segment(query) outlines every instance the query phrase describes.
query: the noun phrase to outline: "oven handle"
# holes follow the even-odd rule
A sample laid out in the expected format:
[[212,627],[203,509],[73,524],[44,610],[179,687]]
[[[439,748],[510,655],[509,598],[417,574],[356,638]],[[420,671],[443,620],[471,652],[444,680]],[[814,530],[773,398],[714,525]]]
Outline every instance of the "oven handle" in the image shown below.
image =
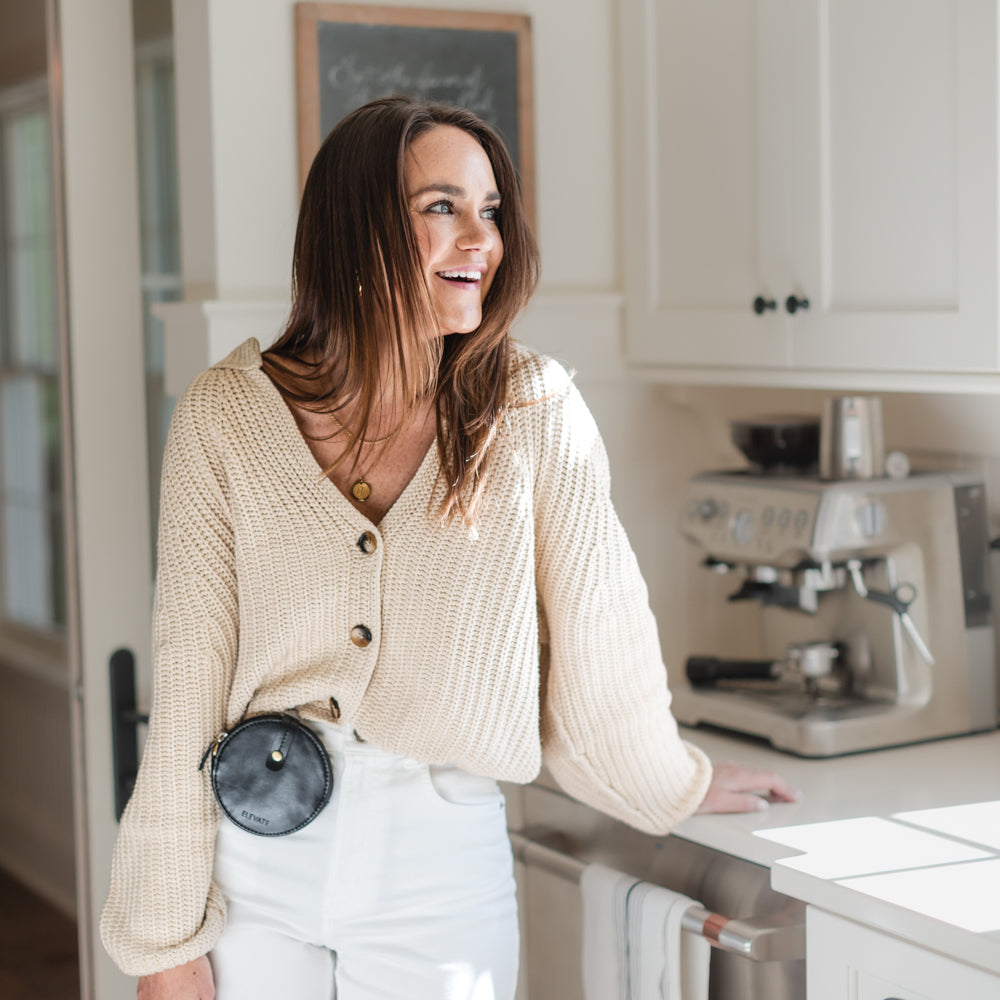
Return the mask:
[[[802,921],[782,922],[780,917],[736,919],[727,917],[697,906],[691,906],[682,918],[682,926],[685,931],[705,937],[712,946],[758,962],[805,958],[805,925]],[[587,863],[518,832],[510,831],[510,837],[515,859],[529,866],[533,866],[577,884]]]

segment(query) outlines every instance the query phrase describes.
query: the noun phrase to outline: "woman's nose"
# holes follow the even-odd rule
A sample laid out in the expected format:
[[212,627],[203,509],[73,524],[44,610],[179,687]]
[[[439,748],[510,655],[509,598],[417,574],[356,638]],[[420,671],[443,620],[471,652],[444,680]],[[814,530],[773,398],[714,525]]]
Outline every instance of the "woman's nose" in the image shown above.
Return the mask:
[[457,244],[460,249],[476,249],[486,251],[491,250],[500,238],[493,223],[476,216],[469,220],[460,233]]

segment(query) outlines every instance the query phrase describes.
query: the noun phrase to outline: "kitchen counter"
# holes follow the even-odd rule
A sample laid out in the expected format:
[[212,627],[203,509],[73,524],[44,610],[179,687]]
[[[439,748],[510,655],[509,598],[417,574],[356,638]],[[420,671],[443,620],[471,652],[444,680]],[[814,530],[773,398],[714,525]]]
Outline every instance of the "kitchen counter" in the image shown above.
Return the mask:
[[681,733],[718,763],[727,760],[777,771],[804,793],[801,802],[771,805],[767,811],[747,814],[694,815],[674,831],[679,837],[770,867],[772,888],[829,912],[883,930],[992,973],[1000,974],[1000,731],[827,759],[799,759],[754,741],[684,727]]

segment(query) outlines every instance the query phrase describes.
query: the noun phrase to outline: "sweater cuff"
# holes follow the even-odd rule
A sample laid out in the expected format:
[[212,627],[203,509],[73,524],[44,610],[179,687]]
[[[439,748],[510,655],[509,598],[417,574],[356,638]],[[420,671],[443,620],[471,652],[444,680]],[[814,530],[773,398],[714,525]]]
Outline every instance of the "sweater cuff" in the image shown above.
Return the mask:
[[568,752],[566,743],[546,756],[546,763],[553,776],[567,793],[582,802],[643,832],[655,835],[665,835],[696,811],[704,798],[712,779],[712,765],[706,754],[693,744],[677,739],[674,752],[655,761],[633,759],[627,763],[617,762],[618,766],[609,768],[607,762],[599,769],[584,754]]
[[220,890],[213,884],[210,888],[203,922],[192,936],[174,945],[165,946],[143,938],[143,927],[127,920],[124,912],[114,907],[110,899],[102,914],[100,926],[101,938],[106,951],[120,970],[129,976],[144,976],[167,970],[199,958],[212,950],[221,936],[226,922],[226,902]]

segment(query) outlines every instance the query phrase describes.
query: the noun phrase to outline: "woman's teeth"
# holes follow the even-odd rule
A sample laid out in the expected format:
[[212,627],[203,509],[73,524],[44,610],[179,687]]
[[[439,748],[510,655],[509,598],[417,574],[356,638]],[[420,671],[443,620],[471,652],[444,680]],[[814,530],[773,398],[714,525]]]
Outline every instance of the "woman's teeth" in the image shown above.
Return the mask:
[[439,272],[439,276],[446,279],[469,281],[477,281],[481,280],[482,272],[477,270],[452,270],[448,271]]

